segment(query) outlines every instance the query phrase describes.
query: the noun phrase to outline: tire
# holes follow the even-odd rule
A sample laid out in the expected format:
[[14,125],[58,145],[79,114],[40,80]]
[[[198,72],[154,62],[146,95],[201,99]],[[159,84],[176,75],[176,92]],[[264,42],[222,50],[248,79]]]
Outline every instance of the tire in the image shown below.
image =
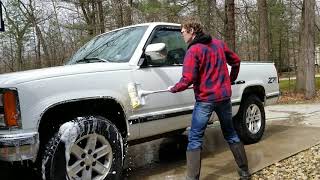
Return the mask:
[[46,146],[46,150],[43,154],[41,171],[42,171],[42,179],[58,180],[71,179],[80,179],[84,180],[99,179],[116,180],[121,179],[123,164],[123,144],[121,135],[115,126],[108,120],[102,117],[79,117],[72,121],[67,122],[60,126],[59,132],[54,135]]
[[261,101],[257,96],[253,95],[251,95],[245,99],[241,103],[238,114],[235,116],[234,121],[234,126],[240,138],[244,144],[250,144],[257,143],[262,137],[265,130],[265,112],[264,107]]

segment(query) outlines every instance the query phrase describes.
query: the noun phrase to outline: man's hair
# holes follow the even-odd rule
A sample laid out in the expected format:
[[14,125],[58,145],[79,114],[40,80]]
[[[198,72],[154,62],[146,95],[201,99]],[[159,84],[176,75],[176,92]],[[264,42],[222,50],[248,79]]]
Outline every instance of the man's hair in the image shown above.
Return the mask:
[[181,28],[183,28],[187,30],[187,32],[190,32],[191,28],[192,29],[195,31],[193,32],[197,34],[199,33],[203,33],[203,29],[202,25],[198,22],[197,22],[194,20],[188,19],[190,20],[186,20],[182,23]]

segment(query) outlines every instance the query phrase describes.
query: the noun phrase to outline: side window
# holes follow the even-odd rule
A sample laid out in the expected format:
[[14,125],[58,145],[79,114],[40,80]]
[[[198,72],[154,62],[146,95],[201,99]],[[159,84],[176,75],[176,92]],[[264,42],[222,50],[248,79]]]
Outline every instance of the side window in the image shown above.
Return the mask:
[[163,59],[155,61],[152,61],[149,57],[148,60],[148,64],[152,66],[171,66],[182,65],[187,46],[183,39],[179,30],[165,29],[161,29],[156,31],[152,39],[150,44],[159,43],[163,43],[167,46],[165,51],[166,53]]

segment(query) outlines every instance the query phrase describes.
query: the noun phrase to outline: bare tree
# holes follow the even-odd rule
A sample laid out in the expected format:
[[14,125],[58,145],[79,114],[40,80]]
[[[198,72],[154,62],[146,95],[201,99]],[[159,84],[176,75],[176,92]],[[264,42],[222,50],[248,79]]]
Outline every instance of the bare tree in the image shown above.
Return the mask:
[[104,16],[105,16],[104,14],[104,10],[102,2],[104,0],[98,0],[97,3],[98,7],[99,23],[99,27],[100,33],[104,33],[105,31]]
[[234,0],[225,0],[225,36],[225,40],[231,50],[235,51],[235,16],[234,12],[235,6]]
[[20,0],[19,1],[19,3],[23,6],[19,6],[20,9],[24,16],[29,19],[35,29],[38,41],[38,51],[39,59],[37,63],[39,68],[41,67],[40,47],[41,44],[42,48],[43,51],[47,64],[47,66],[50,66],[50,59],[49,50],[41,30],[38,24],[40,20],[37,16],[36,18],[35,10],[36,11],[33,5],[35,3],[31,0],[28,1],[30,2],[26,5]]
[[97,34],[96,27],[96,23],[95,25],[96,19],[96,5],[94,0],[79,0],[79,4],[81,8],[85,21],[87,24],[86,28],[90,36],[93,36]]
[[[8,34],[6,38],[8,40],[4,40],[0,41],[1,43],[1,47],[2,55],[0,57],[1,62],[3,63],[3,67],[0,68],[3,70],[5,71],[3,72],[7,72],[7,68],[9,68],[10,73],[11,72],[15,70],[13,61],[14,62],[13,49],[12,38],[12,34]],[[0,38],[5,38],[4,36],[0,36]]]
[[133,0],[128,0],[128,1],[125,7],[125,24],[127,25],[131,25],[133,23],[132,20],[132,12],[133,4]]
[[256,22],[255,23],[256,11],[256,7],[255,9],[256,3],[254,2],[247,2],[246,0],[242,0],[239,4],[238,12],[236,17],[237,25],[237,36],[236,38],[238,39],[237,43],[241,43],[237,45],[237,51],[243,60],[252,61],[256,61],[258,58],[258,52],[257,48],[258,46],[257,37],[256,37],[258,33],[258,26]]
[[314,45],[315,35],[315,0],[304,0],[303,3],[302,14],[301,19],[300,42],[299,60],[297,70],[297,90],[304,93],[306,99],[309,99],[315,96],[315,49]]
[[20,4],[15,1],[11,3],[12,8],[10,13],[6,8],[5,11],[6,17],[8,21],[9,27],[9,34],[12,34],[16,43],[16,54],[17,68],[19,71],[23,69],[23,63],[24,65],[23,58],[23,52],[25,37],[28,31],[31,23],[29,20],[24,18],[20,16],[19,8]]
[[114,11],[114,13],[116,17],[116,27],[123,27],[125,25],[124,20],[124,2],[121,0],[112,0],[113,3],[112,4]]
[[258,0],[257,2],[258,6],[259,20],[259,60],[262,61],[260,60],[264,61],[269,60],[269,42],[268,23],[268,13],[266,0]]
[[207,0],[207,14],[206,23],[208,31],[212,33],[215,37],[218,34],[217,29],[218,29],[216,25],[218,24],[218,20],[217,19],[218,15],[218,11],[216,5],[216,0]]
[[52,50],[51,51],[51,55],[53,60],[54,65],[58,64],[62,64],[64,59],[65,59],[67,53],[66,52],[66,47],[65,43],[63,39],[62,26],[60,22],[60,20],[58,16],[59,10],[57,6],[58,4],[59,3],[55,2],[57,0],[51,0],[53,7],[53,15],[55,17],[51,20],[49,20],[54,22],[52,23],[55,29],[55,33],[53,34],[57,37],[56,38],[50,39],[53,45],[57,45],[56,48],[50,48],[53,49],[54,49],[55,53],[52,52]]

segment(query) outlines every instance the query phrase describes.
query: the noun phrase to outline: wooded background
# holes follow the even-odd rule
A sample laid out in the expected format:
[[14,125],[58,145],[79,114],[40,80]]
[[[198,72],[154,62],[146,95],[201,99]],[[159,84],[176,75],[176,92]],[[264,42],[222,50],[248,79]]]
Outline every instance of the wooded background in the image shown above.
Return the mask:
[[303,92],[307,99],[315,97],[315,74],[318,69],[320,45],[320,15],[319,8],[320,2],[316,0],[2,0],[6,32],[0,32],[0,73],[10,72],[54,66],[63,65],[77,49],[94,36],[122,26],[146,22],[161,21],[179,23],[185,18],[191,16],[198,18],[210,34],[217,38],[223,39],[227,42],[229,47],[239,54],[242,61],[263,61],[274,62],[279,74],[286,73],[297,78],[296,92]]

